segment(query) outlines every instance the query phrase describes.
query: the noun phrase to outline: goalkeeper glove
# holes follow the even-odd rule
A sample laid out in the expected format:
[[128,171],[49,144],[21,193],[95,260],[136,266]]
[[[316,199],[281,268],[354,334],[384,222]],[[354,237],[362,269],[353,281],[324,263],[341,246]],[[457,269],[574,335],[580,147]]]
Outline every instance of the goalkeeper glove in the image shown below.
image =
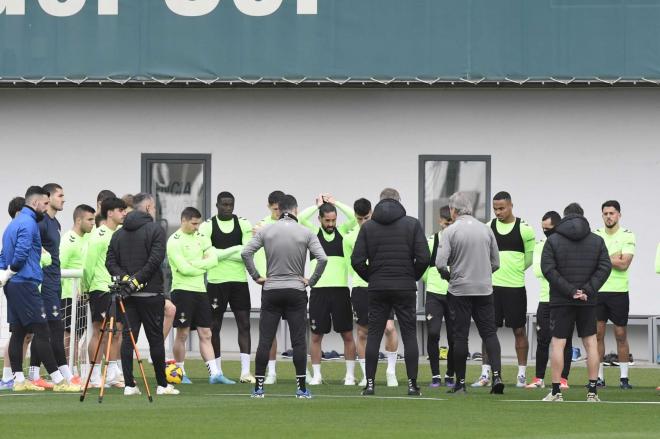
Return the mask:
[[126,295],[130,295],[136,292],[144,286],[139,283],[139,281],[133,276],[131,276],[125,275],[122,280],[124,283],[124,288],[123,288]]
[[17,273],[8,268],[7,269],[0,271],[0,287],[2,287]]

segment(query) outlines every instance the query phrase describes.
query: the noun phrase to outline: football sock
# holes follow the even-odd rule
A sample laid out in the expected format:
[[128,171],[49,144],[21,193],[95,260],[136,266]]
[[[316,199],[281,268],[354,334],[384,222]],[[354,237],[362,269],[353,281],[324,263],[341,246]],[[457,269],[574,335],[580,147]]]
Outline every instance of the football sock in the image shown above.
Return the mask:
[[597,393],[597,380],[589,380],[588,388],[588,392],[591,393]]
[[560,383],[552,383],[552,395],[557,395],[555,394],[561,393],[560,387]]
[[176,362],[176,366],[180,367],[183,373],[183,375],[186,375],[185,367],[184,366],[184,362]]
[[296,376],[297,385],[298,389],[304,392],[306,389],[306,376],[302,375],[304,376]]
[[491,371],[490,365],[485,364],[483,365],[482,366],[482,370],[481,375],[484,376],[489,377],[490,375],[490,369]]
[[221,362],[221,357],[219,356],[215,359],[218,370],[218,373],[222,375],[223,374]]
[[365,360],[364,358],[360,358],[358,361],[361,369],[362,371],[363,376],[367,377],[366,376],[366,365]]
[[385,351],[385,355],[387,359],[387,368],[386,373],[389,374],[396,374],[396,370],[397,352],[395,352]]
[[276,374],[276,360],[269,360],[268,363],[268,375],[271,376],[275,376]]
[[31,381],[39,380],[40,376],[40,367],[38,366],[30,366],[28,372],[28,376]]
[[355,361],[353,360],[346,360],[346,375],[352,377],[356,376],[355,375]]
[[3,367],[3,370],[2,381],[6,381],[5,382],[9,381],[14,378],[13,377],[11,367]]
[[16,384],[17,383],[22,383],[25,381],[25,377],[23,372],[22,371],[20,372],[16,372],[13,374],[13,378]]
[[241,371],[241,376],[248,375],[249,375],[250,371],[250,354],[240,353]]
[[73,376],[67,364],[62,366],[59,366],[58,369],[64,378],[65,380],[66,378],[67,382],[70,382],[73,377]]
[[91,381],[98,382],[100,381],[101,371],[101,365],[99,364],[95,364],[93,368],[91,379]]
[[262,392],[264,388],[264,385],[265,377],[261,376],[257,376],[256,379],[255,387],[255,391],[261,390]]
[[599,366],[598,375],[598,377],[602,380],[604,380],[604,366],[602,362],[601,362]]
[[58,384],[62,383],[64,381],[64,377],[60,371],[58,370],[57,370],[50,374],[50,375],[52,382],[57,385]]
[[622,361],[620,363],[620,377],[623,378],[628,378],[629,363]]
[[207,369],[209,374],[209,376],[214,376],[219,374],[219,368],[218,370],[217,364],[215,360],[210,360],[206,362]]
[[519,365],[518,368],[518,376],[521,376],[526,377],[526,366],[523,366]]
[[313,376],[315,379],[318,375],[319,378],[321,375],[321,364],[312,364]]

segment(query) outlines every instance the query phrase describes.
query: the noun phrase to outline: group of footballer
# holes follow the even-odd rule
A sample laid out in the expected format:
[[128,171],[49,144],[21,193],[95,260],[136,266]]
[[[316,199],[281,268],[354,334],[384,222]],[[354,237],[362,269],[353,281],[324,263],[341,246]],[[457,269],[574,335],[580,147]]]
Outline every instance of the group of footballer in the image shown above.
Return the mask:
[[[223,317],[229,305],[237,323],[241,370],[238,382],[256,383],[250,371],[251,338],[250,333],[250,290],[241,252],[257,229],[280,220],[278,201],[285,193],[274,190],[267,199],[268,215],[254,225],[235,214],[235,198],[230,192],[219,192],[216,201],[217,214],[205,221],[199,209],[190,206],[182,211],[180,228],[167,240],[167,259],[171,275],[171,289],[166,293],[163,328],[164,338],[175,328],[173,360],[183,371],[183,385],[192,383],[185,371],[186,344],[192,329],[199,335],[199,351],[207,367],[210,384],[236,384],[222,371],[221,336]],[[42,249],[41,265],[44,279],[41,287],[45,317],[51,329],[50,341],[61,373],[68,385],[57,388],[63,391],[80,391],[81,380],[77,368],[69,370],[66,356],[78,354],[67,350],[69,337],[81,338],[87,326],[85,309],[75,323],[70,321],[74,290],[73,279],[60,279],[61,269],[82,269],[80,300],[88,304],[93,328],[88,344],[89,358],[93,358],[96,346],[101,342],[100,352],[105,352],[105,340],[100,340],[101,328],[110,299],[109,288],[112,282],[105,260],[110,240],[132,207],[132,196],[119,197],[105,189],[98,194],[96,209],[82,203],[73,210],[73,228],[63,234],[56,216],[64,209],[64,189],[56,183],[43,187],[48,194],[48,206],[39,224]],[[318,196],[314,205],[300,212],[298,222],[314,232],[328,257],[328,263],[321,277],[310,293],[309,306],[310,351],[312,367],[307,379],[310,386],[323,383],[321,368],[323,337],[332,330],[340,334],[344,344],[345,386],[356,386],[355,361],[359,363],[362,373],[361,386],[365,385],[365,348],[368,330],[368,284],[352,270],[350,259],[360,226],[371,218],[371,203],[365,198],[356,199],[351,208],[325,192]],[[500,267],[492,276],[496,325],[513,329],[518,365],[516,387],[543,388],[551,333],[548,316],[549,286],[540,269],[540,257],[545,240],[537,241],[533,227],[513,214],[513,203],[509,192],[498,192],[493,199],[494,219],[489,223],[499,247]],[[621,207],[617,201],[611,200],[602,204],[603,227],[593,231],[605,240],[613,268],[609,278],[598,294],[597,315],[598,354],[603,359],[605,330],[608,319],[613,323],[621,376],[620,388],[630,389],[628,361],[630,357],[626,329],[629,313],[628,270],[635,253],[635,235],[620,225]],[[454,386],[452,332],[447,301],[448,284],[434,266],[442,231],[453,222],[445,205],[438,212],[437,232],[427,238],[432,262],[423,277],[426,295],[424,315],[427,327],[427,349],[432,375],[429,387]],[[532,267],[541,284],[537,321],[536,375],[528,382],[526,370],[528,353],[525,271]],[[17,383],[6,348],[0,389],[35,390],[54,389],[55,385],[40,376],[40,359],[33,348],[28,378]],[[388,386],[397,386],[396,369],[398,338],[392,315],[385,331],[386,378]],[[119,356],[121,331],[116,331],[109,356],[105,385],[124,388]],[[448,339],[447,365],[444,377],[440,372],[440,332],[444,320]],[[542,216],[541,227],[548,237],[561,217],[551,210]],[[276,383],[276,339],[272,345],[265,384]],[[79,372],[84,375],[91,370],[90,386],[101,386],[101,366],[84,364]],[[490,386],[490,368],[484,351],[481,374],[472,387]],[[13,218],[21,214],[25,200],[18,196],[9,203],[9,214]],[[561,387],[567,389],[571,350],[568,343]],[[266,273],[266,258],[262,248],[254,257],[259,272]],[[32,335],[26,333],[22,355],[27,351]],[[605,386],[602,364],[598,376],[598,386]],[[660,245],[655,269],[660,272]]]

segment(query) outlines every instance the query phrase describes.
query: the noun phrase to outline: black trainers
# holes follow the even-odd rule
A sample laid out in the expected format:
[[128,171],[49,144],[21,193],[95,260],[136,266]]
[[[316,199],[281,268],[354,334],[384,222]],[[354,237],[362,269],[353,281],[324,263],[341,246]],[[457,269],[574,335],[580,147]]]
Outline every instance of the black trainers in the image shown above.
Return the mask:
[[502,381],[501,377],[498,375],[493,377],[493,381],[490,393],[493,394],[503,394],[504,392],[504,384]]
[[408,382],[408,395],[411,396],[421,396],[421,392],[419,387],[417,386],[416,382],[417,381],[413,379],[409,379]]
[[631,384],[629,383],[629,379],[627,378],[621,378],[620,381],[620,388],[626,390],[632,389],[633,388]]
[[467,389],[464,382],[462,383],[457,383],[447,391],[448,394],[461,395],[466,395],[467,393]]
[[370,396],[375,395],[374,383],[374,379],[367,379],[367,383],[366,387],[362,390],[361,395],[364,396]]

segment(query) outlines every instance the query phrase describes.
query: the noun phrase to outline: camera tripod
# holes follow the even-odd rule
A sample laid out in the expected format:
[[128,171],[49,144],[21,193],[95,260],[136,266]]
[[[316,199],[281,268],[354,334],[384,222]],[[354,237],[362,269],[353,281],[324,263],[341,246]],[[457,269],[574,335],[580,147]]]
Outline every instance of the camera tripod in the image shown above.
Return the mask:
[[111,350],[113,336],[117,330],[117,305],[118,305],[132,343],[133,349],[135,353],[149,402],[154,402],[149,387],[140,355],[138,351],[131,327],[126,312],[123,300],[124,295],[122,291],[123,282],[115,281],[110,287],[111,300],[107,307],[100,329],[101,335],[95,349],[95,351],[80,399],[82,403],[86,396],[94,367],[97,362],[98,356],[104,337],[107,336],[107,343],[105,356],[106,362],[102,372],[98,402],[102,403],[105,391],[105,385],[108,368],[108,361]]

